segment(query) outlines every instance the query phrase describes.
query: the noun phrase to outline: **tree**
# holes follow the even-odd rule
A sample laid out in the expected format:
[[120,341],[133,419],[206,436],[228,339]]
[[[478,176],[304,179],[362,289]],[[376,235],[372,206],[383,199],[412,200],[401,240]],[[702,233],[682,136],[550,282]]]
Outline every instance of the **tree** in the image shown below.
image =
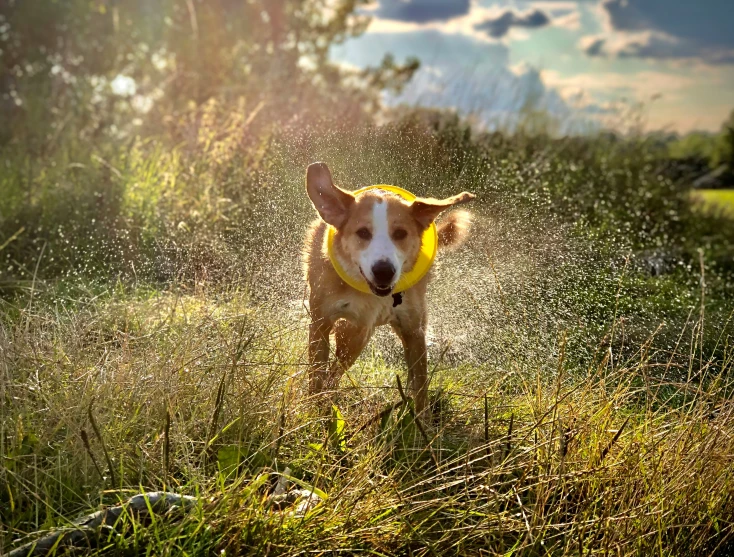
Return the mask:
[[726,165],[730,173],[734,175],[734,110],[732,110],[727,119],[722,125],[715,155],[716,163]]
[[[359,112],[374,107],[380,88],[399,88],[418,67],[414,60],[402,66],[389,57],[381,67],[360,74],[335,65],[329,61],[330,47],[364,32],[370,20],[357,9],[366,0],[4,0],[0,5],[0,104],[6,123],[0,144],[14,139],[47,144],[64,129],[74,128],[67,123],[72,118],[84,137],[91,138],[102,129],[122,129],[137,116],[153,107],[152,117],[173,113],[216,97],[225,100],[245,96],[253,100],[266,99],[270,118],[283,118],[295,113],[312,112],[335,115],[345,111]],[[113,92],[110,86],[118,75],[128,85],[123,91]]]

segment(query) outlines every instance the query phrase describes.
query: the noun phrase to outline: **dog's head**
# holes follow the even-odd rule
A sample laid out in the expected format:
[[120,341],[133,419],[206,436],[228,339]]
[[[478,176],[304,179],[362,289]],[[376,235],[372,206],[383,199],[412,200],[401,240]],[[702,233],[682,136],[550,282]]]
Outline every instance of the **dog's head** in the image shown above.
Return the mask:
[[309,197],[323,220],[337,229],[334,241],[334,248],[340,263],[348,273],[356,278],[362,276],[367,282],[372,292],[380,297],[390,295],[401,274],[411,270],[415,264],[420,250],[423,233],[444,209],[473,200],[474,195],[465,192],[443,200],[420,198],[410,202],[384,190],[370,190],[356,197],[334,185],[328,166],[318,161],[307,168],[306,187]]

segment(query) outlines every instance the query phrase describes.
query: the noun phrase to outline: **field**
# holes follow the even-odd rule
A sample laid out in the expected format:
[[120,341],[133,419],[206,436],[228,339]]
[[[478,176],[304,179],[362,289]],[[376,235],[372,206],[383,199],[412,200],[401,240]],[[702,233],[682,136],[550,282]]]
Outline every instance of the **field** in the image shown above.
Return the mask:
[[[430,90],[441,72],[398,49],[370,67],[334,62],[339,48],[364,33],[387,5],[353,0],[150,1],[0,2],[0,555],[337,555],[410,556],[733,555],[734,549],[734,228],[730,214],[692,200],[692,195],[723,198],[724,192],[691,194],[691,183],[701,176],[726,184],[734,169],[734,115],[715,133],[645,132],[645,103],[604,103],[599,116],[617,130],[598,130],[597,112],[580,112],[587,136],[561,137],[577,114],[540,70],[505,68],[476,59],[476,70],[489,71],[486,87],[448,87],[445,92],[477,100],[471,113],[395,104],[407,85]],[[429,290],[430,416],[416,420],[399,343],[389,331],[379,331],[331,397],[315,400],[307,391],[307,306],[301,254],[305,231],[316,214],[304,191],[305,168],[317,159],[328,163],[337,184],[349,190],[380,183],[395,184],[423,196],[445,197],[465,190],[474,193],[472,235],[462,249],[439,256]],[[524,27],[542,11],[519,16],[513,5],[496,22]],[[412,2],[395,10],[445,11],[444,2]],[[494,37],[482,53],[522,42]],[[458,45],[477,40],[473,16]],[[634,94],[656,100],[649,78]],[[458,2],[478,14],[488,9],[475,2]],[[505,73],[517,89],[493,82]],[[457,70],[473,63],[457,55]]]
[[734,216],[734,190],[720,189],[718,190],[698,190],[695,195],[699,198],[704,208],[708,210],[720,211],[724,214],[730,216]]
[[[245,124],[226,127],[213,117],[188,144],[169,145],[165,136],[94,149],[71,146],[35,163],[30,193],[24,153],[3,151],[0,301],[0,551],[37,539],[37,532],[69,527],[72,519],[140,493],[164,490],[197,498],[189,512],[129,513],[87,540],[100,554],[395,555],[728,555],[734,546],[734,407],[732,400],[733,232],[720,215],[699,216],[690,206],[687,188],[658,172],[658,154],[642,142],[473,134],[458,118],[415,116],[385,126],[248,133]],[[477,194],[475,227],[467,247],[441,258],[430,291],[431,422],[418,427],[397,383],[405,375],[396,340],[386,332],[377,335],[326,407],[307,396],[305,290],[300,268],[300,244],[313,212],[302,187],[306,164],[318,159],[328,161],[338,184],[351,190],[372,183],[394,183],[426,196],[467,190]],[[316,505],[275,503],[272,494],[281,480],[319,496]]]

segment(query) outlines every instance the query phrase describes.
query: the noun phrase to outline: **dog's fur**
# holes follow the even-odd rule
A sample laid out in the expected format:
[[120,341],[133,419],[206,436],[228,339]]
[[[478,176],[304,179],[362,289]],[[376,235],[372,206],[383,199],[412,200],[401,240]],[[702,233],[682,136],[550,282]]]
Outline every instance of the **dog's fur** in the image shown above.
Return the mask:
[[[426,410],[428,381],[425,334],[427,318],[426,289],[431,273],[427,273],[418,283],[402,293],[402,303],[393,307],[392,290],[402,273],[410,271],[416,262],[423,232],[444,209],[473,200],[474,196],[467,192],[442,200],[420,198],[411,203],[394,194],[381,190],[371,190],[356,197],[334,185],[327,164],[314,162],[307,168],[306,183],[307,192],[321,218],[314,221],[307,234],[304,253],[305,274],[310,288],[310,305],[311,321],[309,334],[310,392],[316,393],[337,388],[341,376],[355,361],[365,347],[377,326],[389,324],[402,342],[408,367],[408,382],[418,414]],[[455,211],[437,225],[439,249],[459,245],[466,238],[471,220],[470,214],[464,211]],[[327,249],[327,224],[335,226],[334,252],[345,271],[356,278],[363,277],[373,291],[368,294],[356,290],[341,279],[331,263]],[[336,342],[335,357],[329,366],[329,336],[333,331]]]

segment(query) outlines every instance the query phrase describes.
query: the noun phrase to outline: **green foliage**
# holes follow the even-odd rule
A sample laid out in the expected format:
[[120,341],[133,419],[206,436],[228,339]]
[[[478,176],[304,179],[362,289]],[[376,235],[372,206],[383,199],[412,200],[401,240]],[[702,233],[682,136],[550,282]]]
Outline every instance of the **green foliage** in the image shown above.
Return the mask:
[[727,190],[717,189],[715,190],[697,190],[694,195],[694,199],[700,202],[703,210],[710,213],[717,213],[734,218],[734,190]]
[[717,135],[707,132],[692,132],[671,143],[669,148],[670,154],[673,158],[681,159],[690,158],[698,158],[713,162],[714,159],[718,157],[720,139]]
[[[541,368],[512,375],[477,364],[442,368],[434,381],[444,384],[441,395],[445,400],[423,438],[395,389],[385,388],[382,373],[394,380],[395,370],[381,362],[362,361],[352,375],[360,389],[340,391],[340,410],[327,422],[299,378],[307,336],[288,318],[239,295],[219,296],[211,292],[180,293],[143,298],[98,297],[81,311],[59,314],[46,304],[14,321],[3,315],[2,376],[0,490],[0,547],[6,551],[35,529],[69,526],[67,520],[140,492],[162,488],[194,496],[202,502],[187,512],[173,511],[152,520],[126,513],[97,549],[98,554],[151,553],[294,555],[305,551],[406,554],[431,546],[437,554],[475,555],[479,552],[536,554],[545,550],[557,555],[602,554],[613,544],[620,555],[650,554],[662,547],[671,554],[716,554],[732,540],[732,472],[731,355],[698,361],[699,320],[680,332],[683,340],[673,351],[690,359],[689,379],[662,378],[651,356],[653,345],[626,359],[616,346],[601,346],[598,357],[586,370],[573,369],[561,352],[552,362],[557,375],[547,378]],[[123,491],[109,491],[109,479],[98,476],[92,458],[104,458],[100,440],[92,439],[87,450],[78,432],[88,427],[87,402],[93,397],[101,436],[121,477]],[[217,434],[217,461],[208,463],[201,455],[208,436],[221,369],[230,372],[220,418]],[[319,504],[296,514],[303,496],[281,507],[270,503],[274,485],[285,477],[292,487],[318,494]],[[325,451],[309,456],[308,444],[350,424],[349,452]],[[243,349],[231,336],[247,309],[255,336]],[[109,328],[124,307],[135,331]],[[163,437],[165,412],[170,412],[168,467]],[[255,467],[256,455],[272,455],[277,445],[278,458]],[[298,463],[299,472],[283,475],[285,464]],[[537,324],[516,327],[519,336]]]
[[401,465],[409,467],[414,466],[421,460],[427,461],[427,452],[421,442],[421,438],[412,413],[413,403],[411,399],[408,406],[404,405],[394,411],[384,411],[380,423],[378,439],[383,443],[386,451],[390,458],[390,462],[394,465]]
[[331,418],[328,431],[329,441],[334,450],[343,453],[346,451],[346,442],[345,433],[346,423],[338,407],[333,404],[331,408]]
[[[275,297],[303,289],[295,255],[312,210],[302,190],[303,168],[315,159],[328,160],[339,183],[350,189],[382,179],[427,195],[442,196],[466,189],[477,194],[477,249],[487,261],[473,260],[490,280],[492,258],[515,259],[533,245],[536,255],[511,265],[525,274],[510,279],[509,311],[534,312],[542,321],[583,324],[573,344],[584,359],[590,355],[584,346],[598,338],[616,316],[635,319],[637,342],[662,320],[673,335],[699,297],[699,249],[703,249],[712,328],[728,315],[734,271],[729,249],[734,243],[734,232],[722,215],[699,216],[685,186],[664,176],[659,152],[640,142],[613,142],[604,138],[554,140],[543,136],[475,134],[465,122],[444,113],[416,112],[388,125],[277,132],[249,129],[248,119],[259,109],[243,100],[234,112],[215,100],[182,116],[181,130],[194,118],[197,132],[175,147],[167,146],[166,136],[100,145],[100,149],[71,160],[60,154],[34,162],[31,190],[16,148],[6,148],[0,178],[8,193],[0,199],[0,287],[9,300],[32,289],[54,293],[62,289],[105,288],[112,283],[163,288],[176,284],[189,288],[257,285],[256,296]],[[300,226],[282,226],[283,221],[295,219]]]
[[727,165],[731,173],[734,174],[734,111],[733,109],[727,120],[723,123],[719,143],[719,148],[716,155],[716,163]]
[[715,169],[722,165],[728,168],[729,174],[734,174],[734,109],[725,122],[723,122],[719,133],[697,132],[691,132],[671,142],[669,146],[669,155],[675,159],[703,160],[708,163],[710,168]]

